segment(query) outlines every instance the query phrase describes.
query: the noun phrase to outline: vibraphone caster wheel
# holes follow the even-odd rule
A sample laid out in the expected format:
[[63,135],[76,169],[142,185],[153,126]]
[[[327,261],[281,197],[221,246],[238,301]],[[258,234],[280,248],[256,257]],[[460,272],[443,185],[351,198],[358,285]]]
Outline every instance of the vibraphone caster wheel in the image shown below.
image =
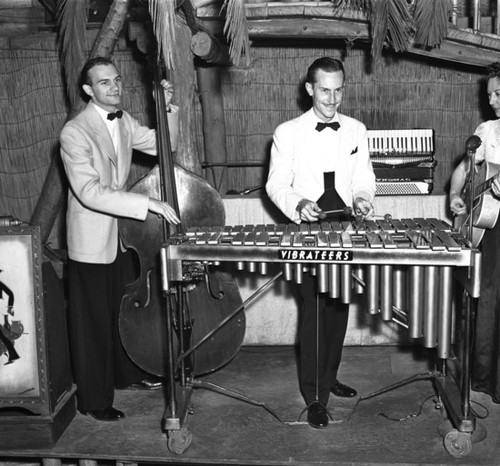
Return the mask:
[[452,456],[456,458],[460,458],[464,457],[470,453],[472,449],[472,445],[471,434],[467,432],[461,432],[455,429],[453,429],[446,434],[444,438],[444,446],[447,452]]
[[184,453],[188,449],[191,444],[193,437],[192,433],[188,427],[181,427],[181,429],[168,431],[167,436],[168,434],[167,446],[170,452],[180,455]]

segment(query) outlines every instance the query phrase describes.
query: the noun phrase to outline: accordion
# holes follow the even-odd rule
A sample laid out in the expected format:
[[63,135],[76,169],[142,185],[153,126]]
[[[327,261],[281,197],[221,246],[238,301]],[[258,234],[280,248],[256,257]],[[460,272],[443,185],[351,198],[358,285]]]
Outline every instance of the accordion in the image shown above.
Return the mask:
[[368,130],[368,137],[369,151],[376,178],[376,195],[409,195],[432,194],[434,169],[436,165],[434,158],[434,131],[430,129],[413,129],[411,130]]

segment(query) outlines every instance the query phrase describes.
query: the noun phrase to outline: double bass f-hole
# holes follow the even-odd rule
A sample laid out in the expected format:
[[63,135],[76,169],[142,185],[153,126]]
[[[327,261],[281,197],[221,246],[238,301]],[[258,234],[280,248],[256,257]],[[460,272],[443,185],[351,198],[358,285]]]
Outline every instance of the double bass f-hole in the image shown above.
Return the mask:
[[[147,274],[146,275],[146,299],[144,303],[144,307],[148,307],[150,305],[151,299],[151,274],[152,270],[148,270]],[[141,307],[141,304],[139,300],[134,301],[134,306],[137,308]]]

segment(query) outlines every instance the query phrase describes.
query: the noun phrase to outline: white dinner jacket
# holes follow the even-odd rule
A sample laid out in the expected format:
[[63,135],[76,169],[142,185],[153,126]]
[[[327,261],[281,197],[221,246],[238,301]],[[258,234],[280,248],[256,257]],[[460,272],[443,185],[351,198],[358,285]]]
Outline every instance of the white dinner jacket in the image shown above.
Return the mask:
[[[315,147],[319,133],[315,129],[318,120],[312,108],[300,116],[283,123],[276,128],[273,138],[270,166],[266,189],[270,198],[290,220],[299,223],[300,219],[296,209],[298,202],[304,198],[314,201],[318,200],[324,192],[324,175],[323,167],[314,161]],[[376,187],[374,174],[369,155],[367,132],[364,124],[350,117],[336,113],[340,126],[338,130],[339,142],[337,147],[332,147],[331,156],[336,158],[335,188],[346,205],[352,207],[355,197],[361,197],[373,203]]]
[[[144,194],[128,192],[124,190],[131,167],[133,149],[156,155],[156,131],[143,126],[127,112],[123,112],[123,117],[118,120],[120,136],[117,152],[105,123],[91,101],[84,110],[65,124],[60,136],[61,156],[70,185],[67,210],[67,245],[69,258],[80,262],[109,264],[115,260],[118,246],[118,217],[125,217],[144,221],[148,213],[149,197]],[[176,127],[170,132],[177,134],[177,112],[173,117],[169,114],[169,124]],[[173,148],[177,141],[172,141]]]

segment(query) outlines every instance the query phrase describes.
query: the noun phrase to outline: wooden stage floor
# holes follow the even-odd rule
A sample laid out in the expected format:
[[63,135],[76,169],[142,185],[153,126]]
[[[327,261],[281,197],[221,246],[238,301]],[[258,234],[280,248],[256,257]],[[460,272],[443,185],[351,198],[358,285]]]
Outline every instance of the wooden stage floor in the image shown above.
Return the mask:
[[[316,430],[307,425],[304,414],[300,416],[304,407],[297,383],[295,351],[293,347],[269,347],[242,347],[233,361],[220,370],[201,378],[265,404],[278,416],[272,416],[263,406],[257,406],[205,389],[195,389],[192,394],[193,415],[189,415],[188,426],[194,437],[190,446],[181,456],[170,452],[161,425],[165,404],[163,391],[148,392],[127,390],[117,391],[115,406],[126,413],[126,419],[106,424],[78,413],[55,446],[49,449],[33,450],[0,450],[0,464],[10,466],[20,464],[50,464],[50,459],[60,460],[64,464],[83,464],[89,459],[101,464],[128,463],[185,465],[368,465],[500,465],[500,406],[494,404],[487,395],[471,392],[472,407],[477,416],[477,430],[488,434],[484,440],[472,443],[472,451],[462,458],[455,458],[446,450],[438,430],[444,419],[443,411],[436,408],[436,393],[431,380],[419,380],[372,398],[339,399],[332,396],[328,407],[334,419],[326,429]],[[345,347],[340,374],[341,381],[356,388],[362,397],[418,373],[424,374],[432,368],[426,351],[415,347],[378,346],[374,347]]]

